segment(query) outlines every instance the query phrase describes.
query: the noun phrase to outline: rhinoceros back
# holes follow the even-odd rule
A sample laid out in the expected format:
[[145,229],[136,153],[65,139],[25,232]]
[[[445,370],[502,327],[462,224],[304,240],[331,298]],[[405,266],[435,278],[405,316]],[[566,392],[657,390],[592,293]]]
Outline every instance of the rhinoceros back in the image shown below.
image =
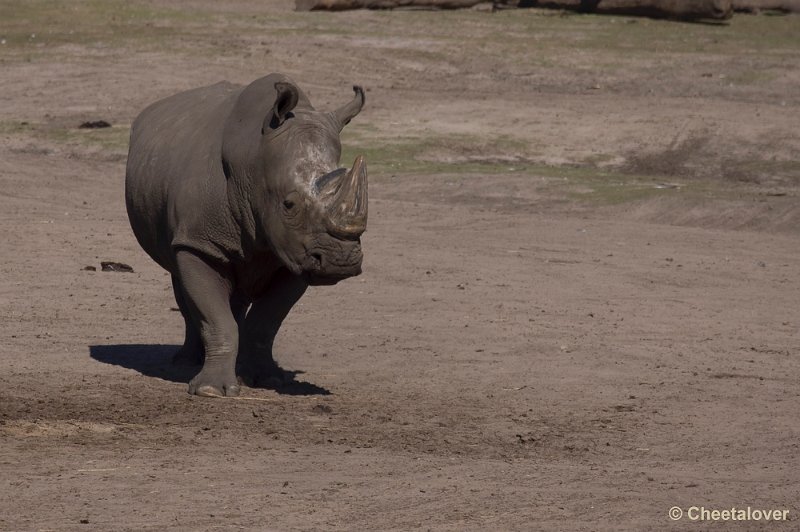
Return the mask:
[[224,122],[233,106],[240,87],[224,82],[184,92],[152,104],[139,115],[132,126],[126,176],[126,203],[129,219],[136,238],[147,253],[164,268],[173,272],[173,251],[176,246],[192,248],[208,255],[222,257],[225,239],[233,239],[226,202],[226,182],[221,161],[222,132]]

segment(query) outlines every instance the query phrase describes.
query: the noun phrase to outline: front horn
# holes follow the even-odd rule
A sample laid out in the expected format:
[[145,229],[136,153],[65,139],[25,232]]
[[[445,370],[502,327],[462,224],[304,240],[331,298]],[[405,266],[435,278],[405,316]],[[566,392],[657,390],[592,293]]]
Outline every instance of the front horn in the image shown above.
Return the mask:
[[366,229],[368,206],[367,168],[364,157],[360,155],[356,158],[352,167],[349,172],[340,179],[335,193],[331,196],[327,206],[327,210],[329,227],[333,233],[345,236],[356,237],[363,233]]

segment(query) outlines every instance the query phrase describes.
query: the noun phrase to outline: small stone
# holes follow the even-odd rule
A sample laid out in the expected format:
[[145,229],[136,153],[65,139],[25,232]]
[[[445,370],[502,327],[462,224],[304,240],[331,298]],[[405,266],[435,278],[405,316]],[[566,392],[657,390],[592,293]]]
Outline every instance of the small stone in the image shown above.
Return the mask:
[[133,273],[134,271],[132,267],[126,264],[117,262],[109,261],[101,261],[101,267],[102,271],[120,272],[129,273]]
[[98,120],[94,121],[87,121],[80,124],[79,127],[81,129],[94,129],[107,128],[112,127],[110,123],[104,120]]

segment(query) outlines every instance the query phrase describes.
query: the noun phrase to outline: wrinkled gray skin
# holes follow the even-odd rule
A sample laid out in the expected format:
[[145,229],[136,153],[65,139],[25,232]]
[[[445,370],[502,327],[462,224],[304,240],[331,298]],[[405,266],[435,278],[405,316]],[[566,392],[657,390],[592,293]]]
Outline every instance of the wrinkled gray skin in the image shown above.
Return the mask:
[[341,129],[362,109],[364,92],[357,86],[354,100],[329,114],[315,110],[305,95],[284,75],[272,74],[243,87],[224,82],[178,94],[155,103],[143,111],[133,124],[126,176],[126,203],[131,226],[141,246],[160,265],[171,273],[174,293],[186,325],[185,343],[175,357],[175,363],[204,364],[189,386],[189,393],[205,396],[236,396],[240,390],[237,367],[244,383],[261,387],[282,376],[272,357],[273,340],[285,317],[309,285],[328,285],[361,273],[362,252],[360,238],[367,224],[366,166],[359,156],[350,171],[339,169]]

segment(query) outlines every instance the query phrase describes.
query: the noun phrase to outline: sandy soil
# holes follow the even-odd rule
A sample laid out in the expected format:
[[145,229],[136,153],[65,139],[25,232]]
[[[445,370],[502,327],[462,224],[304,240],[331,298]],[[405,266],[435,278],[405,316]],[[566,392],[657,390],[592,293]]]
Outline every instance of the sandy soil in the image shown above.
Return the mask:
[[[717,523],[726,529],[797,529],[800,494],[800,275],[800,129],[800,17],[737,17],[728,25],[712,26],[525,10],[513,12],[293,13],[289,2],[172,2],[0,2],[0,178],[0,530],[654,530],[709,529],[713,524],[669,520],[669,507],[789,509],[787,523]],[[270,71],[284,71],[298,80],[322,109],[347,100],[354,81],[368,86],[367,107],[344,135],[347,156],[364,151],[371,166],[370,215],[364,275],[329,288],[311,289],[291,315],[276,344],[277,359],[296,381],[279,390],[246,389],[239,399],[209,400],[186,394],[187,374],[168,365],[183,334],[167,276],[139,249],[127,224],[122,191],[128,126],[144,105],[176,91],[225,79],[244,83]],[[131,264],[135,273],[99,272],[105,259]],[[101,118],[114,124],[107,130],[82,131],[76,125]]]

